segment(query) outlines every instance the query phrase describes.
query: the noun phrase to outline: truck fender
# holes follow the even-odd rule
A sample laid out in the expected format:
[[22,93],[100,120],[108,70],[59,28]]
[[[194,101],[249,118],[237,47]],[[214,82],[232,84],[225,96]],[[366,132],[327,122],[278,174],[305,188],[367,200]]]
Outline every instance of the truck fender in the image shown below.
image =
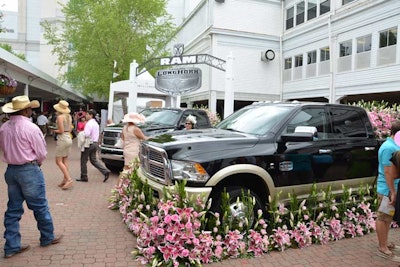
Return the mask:
[[258,166],[250,164],[235,164],[220,170],[216,173],[210,178],[205,186],[207,187],[211,187],[215,186],[222,181],[227,177],[234,175],[241,174],[252,174],[256,175],[262,179],[266,185],[268,189],[271,196],[274,196],[276,192],[274,191],[276,190],[274,185],[273,180],[269,173],[262,168]]

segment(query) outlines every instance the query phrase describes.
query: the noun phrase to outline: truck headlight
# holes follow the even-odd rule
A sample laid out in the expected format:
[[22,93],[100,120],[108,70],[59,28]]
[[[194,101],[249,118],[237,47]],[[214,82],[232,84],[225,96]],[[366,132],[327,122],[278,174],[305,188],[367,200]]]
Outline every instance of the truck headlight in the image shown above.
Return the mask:
[[208,174],[205,170],[200,164],[195,162],[183,161],[171,160],[173,179],[179,180],[183,180],[183,179],[195,182],[204,182],[208,180],[209,179],[209,175]]

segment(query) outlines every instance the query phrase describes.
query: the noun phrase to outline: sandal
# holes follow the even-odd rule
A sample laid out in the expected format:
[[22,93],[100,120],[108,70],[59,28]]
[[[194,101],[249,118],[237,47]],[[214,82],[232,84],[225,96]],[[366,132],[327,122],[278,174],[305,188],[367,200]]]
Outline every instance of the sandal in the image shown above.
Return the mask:
[[394,243],[391,243],[387,245],[388,249],[392,251],[400,251],[400,246],[395,245]]
[[73,183],[73,180],[70,180],[66,182],[62,187],[63,190],[66,190],[72,187]]
[[388,252],[384,252],[380,250],[378,250],[377,253],[378,256],[392,261],[399,262],[400,262],[400,257],[395,255],[394,254],[394,253],[390,251]]
[[62,187],[61,188],[65,185],[66,181],[64,179],[58,186],[58,187]]

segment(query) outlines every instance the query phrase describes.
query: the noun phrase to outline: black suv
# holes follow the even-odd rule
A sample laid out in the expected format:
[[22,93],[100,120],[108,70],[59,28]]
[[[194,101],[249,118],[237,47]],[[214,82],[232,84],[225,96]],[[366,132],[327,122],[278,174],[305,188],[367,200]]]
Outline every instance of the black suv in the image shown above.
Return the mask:
[[[139,112],[146,117],[145,123],[138,125],[146,136],[154,136],[163,133],[176,130],[181,130],[185,128],[185,121],[187,116],[191,115],[195,116],[197,121],[196,128],[201,129],[212,127],[206,112],[200,109],[161,108],[146,108]],[[100,151],[100,156],[102,160],[109,169],[115,171],[122,170],[124,164],[123,149],[114,146],[120,137],[122,132],[123,124],[121,123],[115,125],[109,126],[104,129],[101,140]]]
[[243,190],[250,193],[256,199],[254,211],[265,208],[270,198],[279,197],[281,201],[288,201],[288,192],[300,198],[307,198],[313,183],[319,188],[331,187],[334,194],[342,192],[343,185],[356,190],[361,185],[372,184],[377,173],[377,153],[380,143],[374,136],[373,129],[365,110],[355,106],[321,103],[296,103],[257,103],[243,108],[233,114],[213,128],[185,133],[181,132],[167,133],[142,142],[140,154],[140,168],[137,173],[143,181],[147,181],[157,195],[162,196],[164,186],[173,186],[175,181],[187,180],[185,191],[190,195],[203,194],[212,199],[212,209],[218,210],[221,203],[221,193],[225,190],[230,193],[232,215],[240,218],[249,213],[244,203],[238,203],[237,198]]

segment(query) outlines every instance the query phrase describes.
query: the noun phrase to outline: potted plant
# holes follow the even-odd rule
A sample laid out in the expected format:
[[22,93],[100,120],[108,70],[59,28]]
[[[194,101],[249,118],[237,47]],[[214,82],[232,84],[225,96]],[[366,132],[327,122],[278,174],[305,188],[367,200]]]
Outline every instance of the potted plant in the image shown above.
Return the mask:
[[14,93],[16,89],[17,85],[17,84],[16,80],[6,75],[2,74],[0,74],[0,94],[7,95]]

